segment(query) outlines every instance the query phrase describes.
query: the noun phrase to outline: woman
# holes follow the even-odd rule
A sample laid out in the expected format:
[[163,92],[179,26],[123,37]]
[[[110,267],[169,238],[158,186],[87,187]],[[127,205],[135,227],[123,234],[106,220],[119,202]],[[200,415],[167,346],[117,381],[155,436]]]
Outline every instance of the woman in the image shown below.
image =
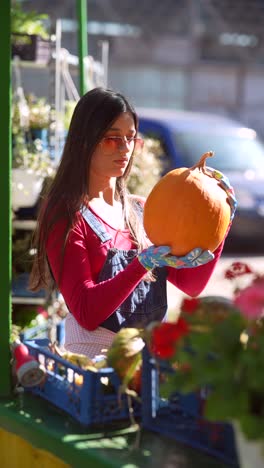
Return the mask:
[[85,354],[93,358],[111,345],[116,332],[122,327],[147,325],[151,320],[165,320],[167,307],[166,284],[167,279],[184,292],[192,296],[198,295],[207,283],[221,254],[223,244],[213,253],[197,248],[184,257],[178,258],[169,254],[170,249],[165,246],[158,247],[152,246],[146,237],[142,223],[143,199],[129,194],[126,189],[126,180],[129,175],[135,152],[141,149],[144,142],[137,136],[138,118],[133,108],[121,94],[102,88],[95,88],[87,93],[79,100],[73,115],[61,161],[54,180],[40,211],[37,230],[35,234],[35,245],[37,252],[31,275],[31,289],[36,290],[42,287],[57,287],[62,294],[70,312],[66,317],[65,332],[65,348],[73,352]]

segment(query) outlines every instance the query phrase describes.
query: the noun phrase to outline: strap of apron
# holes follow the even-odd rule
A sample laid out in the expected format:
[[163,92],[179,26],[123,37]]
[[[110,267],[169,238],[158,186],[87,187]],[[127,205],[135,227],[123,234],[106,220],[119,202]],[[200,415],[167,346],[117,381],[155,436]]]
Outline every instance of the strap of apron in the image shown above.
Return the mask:
[[81,214],[85,220],[101,241],[103,243],[104,243],[112,239],[111,235],[106,231],[104,227],[97,218],[88,208],[83,206],[80,210]]

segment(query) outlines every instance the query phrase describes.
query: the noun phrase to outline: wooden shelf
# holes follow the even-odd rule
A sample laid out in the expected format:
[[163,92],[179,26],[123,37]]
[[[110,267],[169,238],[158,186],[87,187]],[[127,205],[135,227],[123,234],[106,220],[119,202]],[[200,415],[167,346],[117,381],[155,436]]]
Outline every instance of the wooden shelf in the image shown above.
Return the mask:
[[37,293],[32,292],[28,290],[29,273],[20,273],[17,277],[13,278],[12,283],[12,304],[23,304],[42,305],[46,303],[48,299],[48,295],[43,289]]
[[22,68],[35,69],[40,69],[42,70],[48,67],[48,62],[46,61],[30,61],[22,60],[18,58],[17,63],[15,59],[12,60],[12,65],[14,66],[18,66]]
[[36,220],[26,220],[15,219],[12,223],[13,228],[23,230],[33,230],[36,228],[37,222]]
[[32,305],[43,305],[47,302],[46,298],[42,298],[36,297],[38,298],[31,297],[27,297],[16,296],[12,297],[12,304],[16,304],[27,305],[25,304]]

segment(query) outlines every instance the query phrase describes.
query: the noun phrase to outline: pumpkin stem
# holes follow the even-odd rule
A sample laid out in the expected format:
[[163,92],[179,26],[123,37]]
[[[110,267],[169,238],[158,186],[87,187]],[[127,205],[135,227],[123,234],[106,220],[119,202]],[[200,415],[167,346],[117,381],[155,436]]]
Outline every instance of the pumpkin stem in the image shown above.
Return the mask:
[[214,152],[213,151],[209,151],[209,152],[204,153],[201,157],[197,164],[196,164],[190,168],[191,170],[196,169],[197,169],[203,172],[204,174],[206,171],[206,160],[208,157],[212,157],[214,156]]

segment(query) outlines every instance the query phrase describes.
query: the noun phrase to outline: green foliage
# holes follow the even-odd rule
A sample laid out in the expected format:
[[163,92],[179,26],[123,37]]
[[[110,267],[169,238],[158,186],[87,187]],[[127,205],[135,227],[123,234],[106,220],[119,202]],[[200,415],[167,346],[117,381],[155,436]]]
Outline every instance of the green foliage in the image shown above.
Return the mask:
[[46,98],[42,97],[38,98],[34,95],[30,94],[24,97],[18,91],[14,93],[12,105],[12,131],[13,135],[20,133],[21,129],[25,130],[32,129],[45,129],[49,127],[51,123],[51,106],[47,102]]
[[74,110],[76,106],[76,101],[70,100],[66,100],[65,103],[65,108],[63,118],[64,128],[67,132],[68,131],[73,113]]
[[14,324],[22,330],[36,325],[37,324],[34,325],[34,320],[36,317],[38,313],[37,306],[31,305],[33,306],[23,305],[15,305],[14,304],[13,309],[12,317]]
[[55,169],[53,164],[51,160],[49,151],[43,149],[43,145],[41,139],[32,140],[27,143],[25,133],[21,132],[16,135],[14,144],[13,149],[13,153],[12,168],[22,168],[29,171],[34,172],[35,175],[39,176],[48,177],[52,177],[54,173]]
[[34,328],[46,324],[47,318],[43,316],[40,312],[40,307],[32,305],[32,306],[25,305],[21,305],[15,304],[17,305],[13,305],[12,316],[12,325],[10,342],[12,342],[19,338],[20,333],[25,331],[31,328]]
[[29,112],[29,127],[35,129],[39,129],[48,128],[51,122],[51,106],[47,102],[46,98],[42,97],[37,99],[34,95],[30,94],[30,95],[26,96]]
[[239,424],[246,437],[256,439],[264,438],[264,375],[262,371],[264,355],[264,321],[260,319],[256,321],[250,321],[245,317],[234,307],[227,307],[224,302],[217,304],[217,299],[212,307],[212,302],[200,299],[196,312],[181,314],[187,322],[189,327],[189,334],[177,341],[175,354],[170,362],[175,371],[167,377],[165,384],[161,386],[161,394],[167,396],[176,389],[184,394],[202,389],[207,389],[208,395],[205,407],[205,417],[211,420],[236,420]]
[[49,151],[44,148],[42,139],[34,139],[33,134],[34,130],[47,129],[51,124],[51,109],[45,98],[38,98],[32,94],[25,97],[18,89],[14,94],[12,106],[12,132],[13,136],[12,167],[25,169],[35,173],[37,176],[50,177],[54,174],[54,168],[51,160]]
[[43,22],[48,19],[48,15],[44,14],[39,14],[34,11],[27,12],[22,10],[20,3],[14,1],[11,8],[11,32],[14,34],[19,34],[38,35],[44,39],[48,39],[49,35],[45,26]]

